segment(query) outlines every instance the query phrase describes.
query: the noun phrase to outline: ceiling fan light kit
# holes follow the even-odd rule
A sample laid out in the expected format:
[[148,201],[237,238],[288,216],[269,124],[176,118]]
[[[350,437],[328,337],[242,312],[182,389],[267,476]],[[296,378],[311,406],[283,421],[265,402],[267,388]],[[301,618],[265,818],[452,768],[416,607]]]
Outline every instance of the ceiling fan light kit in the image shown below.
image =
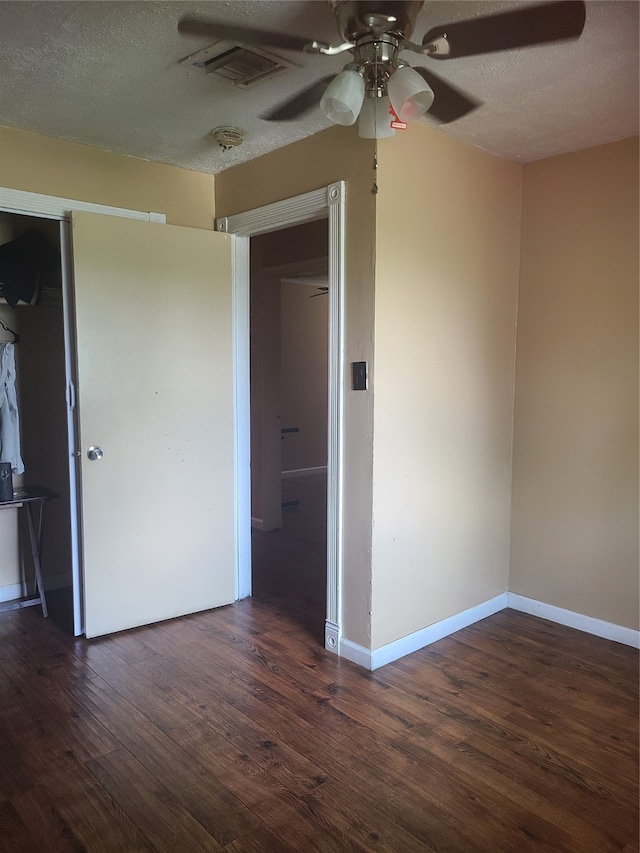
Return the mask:
[[325,116],[335,124],[346,126],[353,125],[358,117],[365,97],[365,80],[360,67],[354,64],[349,64],[332,81],[320,101],[320,107]]
[[378,97],[371,97],[367,96],[364,100],[362,108],[360,112],[358,132],[360,137],[368,139],[381,138],[394,136],[396,131],[391,124],[390,101],[388,96]]
[[[343,42],[334,47],[311,38],[232,25],[186,16],[179,21],[178,28],[183,35],[235,40],[256,45],[332,56],[345,51],[353,53],[353,60],[334,79],[324,78],[261,116],[265,121],[292,121],[313,109],[318,103],[327,118],[337,125],[353,125],[360,115],[359,135],[376,139],[391,135],[396,125],[415,119],[427,113],[438,123],[457,121],[481,105],[479,101],[459,90],[424,66],[412,67],[398,55],[407,50],[428,61],[442,61],[575,39],[581,35],[586,19],[585,0],[554,0],[434,27],[425,34],[420,44],[410,41],[423,0],[329,0]],[[388,98],[396,115],[388,113]]]
[[390,78],[388,84],[388,92],[391,103],[396,114],[400,120],[406,122],[419,117],[427,112],[433,104],[434,98],[434,93],[427,83],[415,70],[405,63],[400,66]]
[[[434,101],[434,93],[426,81],[404,61],[396,59],[397,47],[393,51],[393,59],[386,59],[388,42],[368,42],[365,49],[355,50],[356,58],[362,59],[362,54],[366,52],[368,58],[363,62],[349,63],[334,79],[328,87],[320,102],[320,108],[326,117],[335,124],[344,125],[354,124],[365,102],[380,100],[390,101],[396,116],[402,122],[410,121],[426,113]],[[370,123],[366,118],[362,126],[366,134],[363,138],[380,138],[390,135],[392,115],[368,106],[368,112],[373,114],[375,129],[373,135],[370,134]]]

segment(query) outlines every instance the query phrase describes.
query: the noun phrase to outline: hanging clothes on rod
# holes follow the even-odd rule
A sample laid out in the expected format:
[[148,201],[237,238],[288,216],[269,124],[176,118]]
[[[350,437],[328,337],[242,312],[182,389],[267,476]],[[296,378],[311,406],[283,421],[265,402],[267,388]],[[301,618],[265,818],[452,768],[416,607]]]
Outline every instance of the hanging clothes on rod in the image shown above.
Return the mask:
[[0,342],[0,462],[10,462],[13,473],[20,474],[24,472],[24,465],[21,457],[19,416],[15,384],[16,374],[15,363],[14,342]]

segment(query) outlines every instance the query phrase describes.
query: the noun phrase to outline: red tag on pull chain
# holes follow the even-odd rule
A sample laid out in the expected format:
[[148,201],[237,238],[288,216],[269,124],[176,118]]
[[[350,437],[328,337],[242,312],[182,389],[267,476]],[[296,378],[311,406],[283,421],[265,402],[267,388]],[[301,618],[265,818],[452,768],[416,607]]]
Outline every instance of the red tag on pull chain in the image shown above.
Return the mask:
[[390,123],[390,127],[396,130],[407,130],[407,123],[400,121],[392,106],[389,104],[389,113],[392,118]]

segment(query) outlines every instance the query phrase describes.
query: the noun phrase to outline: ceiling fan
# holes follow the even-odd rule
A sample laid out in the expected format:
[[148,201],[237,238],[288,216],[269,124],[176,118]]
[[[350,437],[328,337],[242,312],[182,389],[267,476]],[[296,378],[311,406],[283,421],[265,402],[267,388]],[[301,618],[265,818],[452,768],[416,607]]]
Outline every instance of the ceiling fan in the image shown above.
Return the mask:
[[456,88],[425,67],[413,67],[399,55],[407,51],[432,60],[446,60],[579,38],[584,27],[586,14],[584,0],[560,0],[522,7],[495,14],[442,25],[429,30],[419,43],[411,41],[415,22],[425,0],[327,0],[335,16],[342,43],[335,46],[300,36],[232,25],[189,15],[178,21],[180,34],[235,41],[270,48],[334,55],[349,51],[354,57],[338,75],[324,77],[260,117],[268,121],[290,121],[302,116],[319,103],[323,112],[334,124],[351,125],[359,118],[359,135],[368,138],[379,138],[394,134],[393,124],[417,118],[427,112],[439,123],[453,122],[481,105],[478,100]]

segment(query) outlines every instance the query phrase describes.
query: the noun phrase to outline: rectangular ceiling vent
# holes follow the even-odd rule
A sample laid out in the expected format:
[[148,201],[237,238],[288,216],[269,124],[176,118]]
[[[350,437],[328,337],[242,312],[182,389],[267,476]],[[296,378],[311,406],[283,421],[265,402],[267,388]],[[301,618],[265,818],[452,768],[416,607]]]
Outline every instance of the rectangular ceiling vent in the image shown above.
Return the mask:
[[264,80],[294,64],[279,57],[254,49],[249,49],[239,45],[228,46],[218,42],[213,45],[187,57],[186,61],[190,64],[227,80],[237,86],[245,88]]

